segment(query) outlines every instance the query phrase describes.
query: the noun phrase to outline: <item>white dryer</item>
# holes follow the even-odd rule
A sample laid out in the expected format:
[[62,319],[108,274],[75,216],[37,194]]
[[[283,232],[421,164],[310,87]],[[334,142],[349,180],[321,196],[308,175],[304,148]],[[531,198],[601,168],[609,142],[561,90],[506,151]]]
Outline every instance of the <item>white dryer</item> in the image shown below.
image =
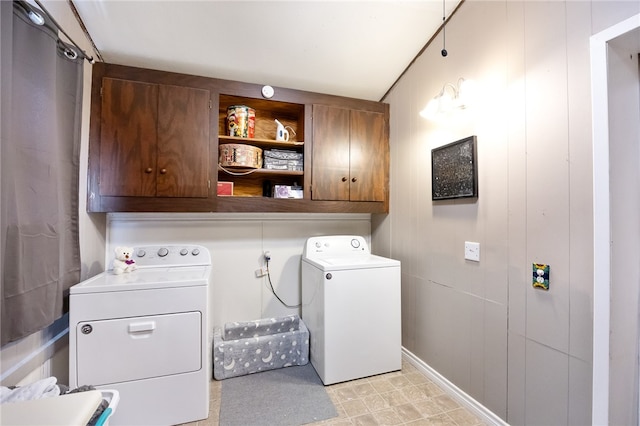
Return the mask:
[[306,241],[302,258],[302,317],[310,332],[310,361],[325,385],[361,378],[401,369],[401,314],[400,261],[372,255],[363,236],[315,236]]
[[119,390],[120,396],[118,408],[110,420],[111,425],[170,425],[195,421],[207,418],[209,411],[209,388],[211,375],[207,355],[207,308],[209,279],[211,272],[211,258],[207,249],[197,245],[138,246],[133,252],[138,270],[118,275],[107,271],[72,287],[70,291],[70,336],[69,375],[71,388],[85,385]]

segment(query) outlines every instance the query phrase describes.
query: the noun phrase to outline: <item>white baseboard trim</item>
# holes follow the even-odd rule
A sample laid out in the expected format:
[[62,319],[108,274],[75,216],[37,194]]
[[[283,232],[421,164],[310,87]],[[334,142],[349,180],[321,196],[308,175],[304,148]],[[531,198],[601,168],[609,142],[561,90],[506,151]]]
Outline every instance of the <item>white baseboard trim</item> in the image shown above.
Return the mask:
[[508,424],[494,413],[474,399],[455,385],[407,349],[402,347],[403,358],[405,359],[430,379],[444,390],[459,403],[479,417],[488,425],[503,426],[508,426]]

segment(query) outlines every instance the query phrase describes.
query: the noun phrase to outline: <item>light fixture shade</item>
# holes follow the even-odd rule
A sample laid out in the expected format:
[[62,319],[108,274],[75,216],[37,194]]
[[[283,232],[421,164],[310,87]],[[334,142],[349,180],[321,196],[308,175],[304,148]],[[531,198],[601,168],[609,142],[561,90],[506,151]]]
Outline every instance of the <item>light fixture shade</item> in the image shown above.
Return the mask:
[[455,106],[457,97],[454,89],[453,94],[446,90],[446,87],[452,87],[450,86],[445,86],[445,89],[440,97],[439,108],[440,112],[446,113],[451,111]]
[[477,87],[474,80],[461,79],[459,86],[459,97],[462,108],[466,108],[472,104],[474,100],[476,95]]

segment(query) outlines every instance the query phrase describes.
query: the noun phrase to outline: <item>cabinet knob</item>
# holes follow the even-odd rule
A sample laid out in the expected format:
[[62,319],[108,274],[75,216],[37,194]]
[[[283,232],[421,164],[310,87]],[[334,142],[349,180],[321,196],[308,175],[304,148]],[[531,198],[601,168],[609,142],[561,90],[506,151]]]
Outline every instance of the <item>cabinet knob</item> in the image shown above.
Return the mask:
[[160,174],[165,174],[167,173],[167,169],[164,168],[160,170]]
[[356,182],[357,180],[356,176],[355,178],[354,176],[351,180],[353,181],[351,182]]
[[147,168],[145,169],[145,173],[149,174],[150,173],[153,171],[152,168],[148,167],[150,168]]
[[342,177],[342,182],[346,182],[347,181],[347,177]]

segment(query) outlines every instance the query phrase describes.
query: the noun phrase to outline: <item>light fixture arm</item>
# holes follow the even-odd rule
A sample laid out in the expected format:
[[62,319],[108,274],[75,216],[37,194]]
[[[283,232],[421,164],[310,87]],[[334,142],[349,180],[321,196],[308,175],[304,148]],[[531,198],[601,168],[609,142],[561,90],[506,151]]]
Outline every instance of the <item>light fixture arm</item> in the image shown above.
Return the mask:
[[465,109],[468,107],[469,97],[469,93],[466,93],[468,89],[463,90],[463,87],[467,81],[462,77],[458,79],[456,83],[445,83],[440,91],[428,104],[420,113],[420,115],[426,118],[432,118],[441,113],[449,113],[457,109]]
[[460,98],[462,85],[465,81],[465,79],[463,78],[459,78],[456,84],[452,83],[446,83],[443,87],[438,96],[440,97],[444,96],[445,92],[446,92],[447,88],[450,88],[452,93],[452,99],[455,100]]
[[450,88],[452,92],[453,96],[452,97],[453,99],[457,99],[459,95],[459,86],[455,85],[452,83],[446,83],[443,87],[441,91],[439,96],[443,96],[445,93],[447,88]]

